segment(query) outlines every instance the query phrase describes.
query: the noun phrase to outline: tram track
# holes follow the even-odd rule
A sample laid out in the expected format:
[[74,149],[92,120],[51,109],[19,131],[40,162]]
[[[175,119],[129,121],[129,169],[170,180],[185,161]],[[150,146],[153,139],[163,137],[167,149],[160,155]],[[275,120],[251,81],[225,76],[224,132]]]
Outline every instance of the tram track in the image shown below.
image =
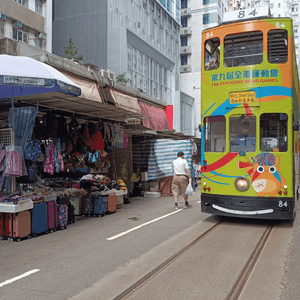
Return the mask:
[[[197,237],[184,247],[162,263],[144,276],[137,281],[113,299],[114,300],[121,300],[128,299],[132,295],[137,292],[140,288],[146,285],[150,280],[154,278],[160,273],[176,262],[179,258],[189,251],[219,228],[223,224],[225,223],[227,219],[222,219],[208,229]],[[241,294],[254,267],[272,231],[274,224],[268,224],[261,237],[255,247],[248,260],[240,273],[235,283],[226,298],[226,300],[237,300]]]

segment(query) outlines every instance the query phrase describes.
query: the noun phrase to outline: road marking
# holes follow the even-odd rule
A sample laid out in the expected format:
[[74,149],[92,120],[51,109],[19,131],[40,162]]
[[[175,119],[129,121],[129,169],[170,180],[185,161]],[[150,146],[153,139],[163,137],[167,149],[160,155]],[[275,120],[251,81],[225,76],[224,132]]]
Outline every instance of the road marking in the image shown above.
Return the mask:
[[197,203],[201,203],[201,200],[197,202]]
[[21,279],[30,275],[39,271],[41,270],[39,269],[34,269],[32,270],[27,272],[23,274],[13,278],[5,281],[5,282],[0,283],[0,287],[2,287],[6,285]]
[[109,238],[106,239],[108,240],[113,240],[120,237],[125,235],[131,232],[141,228],[152,223],[162,219],[179,212],[183,210],[184,209],[179,209],[173,212],[158,218],[157,218],[153,220],[140,225],[126,231],[116,235]]

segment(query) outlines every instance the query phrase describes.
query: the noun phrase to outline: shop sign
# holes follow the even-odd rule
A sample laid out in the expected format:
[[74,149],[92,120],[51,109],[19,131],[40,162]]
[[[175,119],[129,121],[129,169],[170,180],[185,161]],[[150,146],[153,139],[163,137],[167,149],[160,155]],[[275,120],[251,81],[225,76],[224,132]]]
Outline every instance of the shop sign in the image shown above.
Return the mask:
[[45,79],[34,78],[24,77],[5,76],[4,76],[4,84],[22,85],[31,86],[45,86]]

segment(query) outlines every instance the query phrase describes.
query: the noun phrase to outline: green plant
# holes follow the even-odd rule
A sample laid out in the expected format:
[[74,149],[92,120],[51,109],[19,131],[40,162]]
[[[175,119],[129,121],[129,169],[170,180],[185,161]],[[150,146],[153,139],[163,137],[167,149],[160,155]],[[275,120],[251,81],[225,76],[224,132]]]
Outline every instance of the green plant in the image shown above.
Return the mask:
[[126,72],[122,74],[120,74],[116,77],[117,81],[117,82],[121,82],[125,84],[130,81],[129,80],[129,79],[125,77]]
[[73,58],[79,61],[83,60],[83,55],[76,55],[78,54],[78,50],[75,46],[73,40],[72,42],[72,38],[69,38],[68,44],[65,46],[63,46],[64,52],[68,59],[72,59]]

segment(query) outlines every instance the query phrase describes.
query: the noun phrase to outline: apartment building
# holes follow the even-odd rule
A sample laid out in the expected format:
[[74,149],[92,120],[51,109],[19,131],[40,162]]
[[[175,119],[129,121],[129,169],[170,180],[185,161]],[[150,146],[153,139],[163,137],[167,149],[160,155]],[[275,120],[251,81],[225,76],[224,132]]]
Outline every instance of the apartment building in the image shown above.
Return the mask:
[[[115,75],[124,74],[129,81],[127,84],[165,102],[169,105],[173,105],[174,111],[174,129],[179,132],[184,132],[180,121],[181,109],[181,103],[179,85],[179,77],[180,67],[179,63],[180,23],[180,0],[54,0],[53,11],[53,53],[65,57],[63,46],[68,43],[68,39],[72,38],[80,54],[84,56],[84,62],[92,63],[102,69],[111,70]],[[186,134],[193,134],[193,124],[189,124]],[[192,106],[188,106],[186,110],[191,114]]]
[[26,55],[35,54],[34,48],[50,52],[52,52],[52,0],[0,0],[0,39],[5,37],[34,47],[35,48],[26,47],[27,50]]
[[191,96],[195,99],[194,119],[195,117],[194,126],[197,135],[200,139],[200,134],[198,127],[201,123],[201,54],[202,32],[205,29],[219,25],[225,12],[230,10],[230,0],[181,0],[181,23],[182,27],[180,30],[180,65],[180,90]]
[[300,67],[300,61],[299,56],[300,52],[299,45],[300,21],[300,17],[299,13],[300,7],[300,0],[282,0],[284,1],[278,0],[242,0],[239,2],[235,0],[232,0],[232,7],[237,9],[246,8],[253,8],[263,6],[270,6],[271,16],[274,17],[289,17],[293,19],[293,25],[295,45],[295,49],[298,67],[298,70]]

